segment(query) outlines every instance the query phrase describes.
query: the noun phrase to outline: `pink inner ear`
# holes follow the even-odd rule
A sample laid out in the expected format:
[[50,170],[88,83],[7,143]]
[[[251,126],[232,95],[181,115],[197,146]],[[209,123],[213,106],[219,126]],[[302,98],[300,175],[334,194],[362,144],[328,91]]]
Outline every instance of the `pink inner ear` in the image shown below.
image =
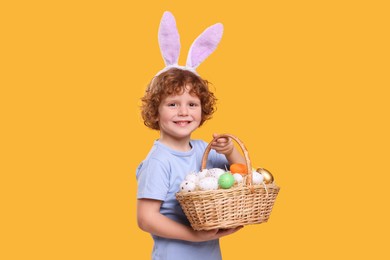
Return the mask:
[[175,20],[174,16],[169,12],[165,11],[163,15],[160,24],[158,35],[158,39],[161,52],[166,65],[170,65],[177,64],[180,52],[180,39]]
[[222,37],[223,31],[223,24],[219,23],[209,27],[195,40],[190,49],[188,58],[187,59],[187,66],[194,68],[198,67],[216,48],[220,41]]

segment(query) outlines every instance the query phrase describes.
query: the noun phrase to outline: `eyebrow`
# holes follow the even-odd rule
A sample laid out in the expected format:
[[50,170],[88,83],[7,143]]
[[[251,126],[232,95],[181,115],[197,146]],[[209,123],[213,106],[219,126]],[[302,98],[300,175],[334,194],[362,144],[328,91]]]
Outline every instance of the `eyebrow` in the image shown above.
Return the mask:
[[[180,100],[177,98],[171,98],[167,97],[164,102],[176,102]],[[192,98],[188,100],[188,102],[192,102],[195,103],[199,102],[199,103],[201,102],[199,98]]]

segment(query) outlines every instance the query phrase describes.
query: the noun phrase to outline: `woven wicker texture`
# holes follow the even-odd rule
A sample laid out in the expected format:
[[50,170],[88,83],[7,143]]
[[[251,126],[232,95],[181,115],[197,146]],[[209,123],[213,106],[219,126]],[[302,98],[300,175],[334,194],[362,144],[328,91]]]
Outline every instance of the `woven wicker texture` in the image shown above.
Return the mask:
[[248,152],[244,144],[236,137],[230,134],[222,134],[215,137],[206,148],[202,160],[202,171],[206,166],[208,155],[211,149],[211,143],[215,140],[222,137],[227,137],[232,139],[238,143],[244,155],[248,171],[242,184],[229,189],[222,189],[207,191],[181,192],[176,193],[176,197],[180,204],[191,225],[194,230],[209,230],[218,228],[221,229],[230,228],[252,224],[259,224],[268,221],[276,198],[280,189],[276,184],[252,185],[252,168]]

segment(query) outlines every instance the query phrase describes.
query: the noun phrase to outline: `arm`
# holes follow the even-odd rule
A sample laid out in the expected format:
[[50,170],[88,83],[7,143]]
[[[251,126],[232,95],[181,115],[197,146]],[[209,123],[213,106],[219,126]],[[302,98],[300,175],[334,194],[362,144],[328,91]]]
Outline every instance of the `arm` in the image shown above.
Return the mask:
[[[219,138],[215,141],[212,144],[211,148],[215,150],[219,153],[225,155],[227,160],[228,160],[229,164],[238,163],[240,163],[245,164],[246,162],[244,156],[237,150],[232,141],[231,138],[227,138],[223,137],[224,138]],[[214,139],[217,135],[218,134],[213,134]]]
[[191,227],[183,225],[174,221],[163,215],[160,212],[161,201],[148,199],[138,199],[137,206],[137,217],[138,225],[142,230],[158,236],[173,239],[177,239],[189,241],[196,242],[206,241],[216,239],[233,233],[242,228],[240,227],[234,229],[220,230],[217,229],[208,231],[194,231]]

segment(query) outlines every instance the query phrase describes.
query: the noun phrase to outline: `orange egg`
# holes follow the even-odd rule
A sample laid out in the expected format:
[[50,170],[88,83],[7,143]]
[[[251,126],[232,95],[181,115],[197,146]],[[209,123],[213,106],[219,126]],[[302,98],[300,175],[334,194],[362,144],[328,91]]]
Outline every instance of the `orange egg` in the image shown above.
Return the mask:
[[247,174],[247,169],[246,165],[238,163],[235,163],[230,165],[230,172],[232,173]]

